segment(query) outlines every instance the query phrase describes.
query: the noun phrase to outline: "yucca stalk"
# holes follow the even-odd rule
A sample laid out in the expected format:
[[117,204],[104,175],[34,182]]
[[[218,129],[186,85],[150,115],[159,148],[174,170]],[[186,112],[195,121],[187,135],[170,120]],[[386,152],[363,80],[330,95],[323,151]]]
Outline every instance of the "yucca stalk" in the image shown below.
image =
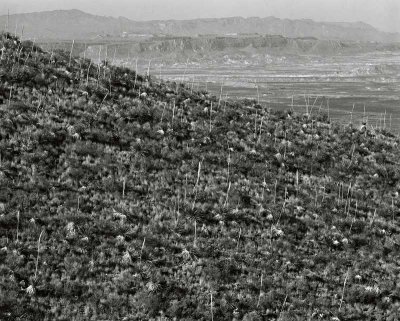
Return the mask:
[[240,227],[237,241],[236,252],[238,252],[239,248],[241,235],[242,231],[241,227]]
[[194,237],[193,246],[195,247],[198,245],[196,244],[197,238],[197,221],[195,218],[194,225]]
[[37,246],[37,256],[35,266],[35,272],[34,279],[37,279],[37,275],[39,259],[40,247],[40,243],[42,235],[44,231],[45,230],[42,230],[39,236]]
[[231,187],[231,183],[229,180],[228,188],[226,193],[226,197],[224,205],[225,208],[228,204],[229,194]]
[[231,155],[230,150],[228,145],[228,153],[227,166],[228,164],[227,171],[227,181],[229,181],[230,169],[231,159]]
[[199,183],[200,178],[201,170],[202,161],[199,161],[197,175],[197,177],[194,189],[196,189]]
[[172,123],[173,125],[175,114],[175,110],[176,104],[174,99],[173,105],[173,109],[172,114],[173,112],[172,117]]
[[90,60],[89,65],[87,71],[87,72],[86,86],[88,86],[89,80],[89,74],[92,61],[93,60]]
[[259,307],[262,294],[263,278],[263,274],[261,274],[260,289],[258,300],[257,304],[257,308]]
[[13,84],[10,88],[10,90],[8,102],[8,106],[10,106],[12,97],[13,89]]
[[261,139],[262,129],[264,118],[264,116],[262,116],[261,121],[259,128],[259,134],[258,138],[257,143],[259,143]]
[[70,68],[71,63],[72,55],[74,47],[75,40],[73,40],[71,47],[69,58],[69,62],[68,65]]
[[257,96],[257,100],[258,106],[260,103],[259,88],[259,87],[257,83],[257,80],[256,82]]
[[212,115],[213,107],[213,103],[211,102],[210,112],[209,123],[209,131],[211,134],[212,128]]
[[344,297],[345,291],[345,289],[349,273],[349,268],[348,268],[345,278],[342,290],[342,294],[339,307],[339,312],[340,312],[342,305]]
[[220,95],[218,105],[218,109],[219,109],[222,97],[223,87],[224,82],[221,82]]
[[288,295],[286,294],[285,298],[281,307],[280,312],[278,319],[279,320],[281,320],[281,316],[287,300]]
[[211,321],[215,320],[213,318],[213,295],[211,290],[210,293],[210,301],[211,317]]
[[146,238],[144,238],[141,248],[140,253],[140,264],[142,260],[143,249],[144,251],[145,242]]
[[17,226],[16,239],[17,244],[19,240],[19,232],[20,216],[20,211],[17,211]]
[[126,182],[126,177],[124,177],[123,180],[123,186],[122,197],[125,198],[125,194]]
[[257,123],[258,111],[256,108],[256,112],[254,124],[254,139],[256,139],[257,131]]

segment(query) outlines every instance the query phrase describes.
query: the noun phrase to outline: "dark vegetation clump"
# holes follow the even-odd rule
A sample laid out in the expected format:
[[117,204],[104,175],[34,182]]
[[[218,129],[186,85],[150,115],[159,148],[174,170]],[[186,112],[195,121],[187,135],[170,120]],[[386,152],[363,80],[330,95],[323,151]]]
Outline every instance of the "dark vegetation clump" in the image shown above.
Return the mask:
[[44,52],[32,43],[2,34],[0,42],[0,320],[397,320],[400,313],[399,221],[400,159],[399,139],[385,131],[365,131],[330,123],[325,115],[302,115],[265,109],[253,102],[223,102],[207,93],[192,91],[189,87],[138,75],[134,71],[70,56],[67,52]]

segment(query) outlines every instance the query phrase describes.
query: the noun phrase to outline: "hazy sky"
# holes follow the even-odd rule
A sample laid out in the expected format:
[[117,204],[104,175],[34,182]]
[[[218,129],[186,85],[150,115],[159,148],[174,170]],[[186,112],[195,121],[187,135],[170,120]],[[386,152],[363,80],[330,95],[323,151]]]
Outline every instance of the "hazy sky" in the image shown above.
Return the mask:
[[94,14],[112,16],[123,16],[135,20],[172,19],[184,19],[216,17],[241,16],[245,17],[254,16],[264,17],[271,16],[294,19],[309,18],[319,21],[364,21],[382,30],[400,32],[400,0],[207,0],[83,0],[0,0],[0,14],[6,14],[8,9],[12,13],[16,13],[62,9],[78,9]]

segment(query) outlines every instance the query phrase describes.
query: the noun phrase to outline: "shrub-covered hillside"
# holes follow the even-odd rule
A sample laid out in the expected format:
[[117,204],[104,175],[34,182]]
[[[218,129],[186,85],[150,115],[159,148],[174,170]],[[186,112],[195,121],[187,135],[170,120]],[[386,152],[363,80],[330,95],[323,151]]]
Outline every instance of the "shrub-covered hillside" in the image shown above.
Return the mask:
[[185,86],[137,75],[134,71],[72,57],[66,52],[44,52],[32,43],[3,34],[0,41],[0,320],[365,320],[398,320],[400,313],[400,268],[399,264],[400,224],[400,158],[399,139],[387,132],[378,132],[330,123],[325,115],[313,116],[271,111],[251,101],[226,102],[205,92],[196,92]]

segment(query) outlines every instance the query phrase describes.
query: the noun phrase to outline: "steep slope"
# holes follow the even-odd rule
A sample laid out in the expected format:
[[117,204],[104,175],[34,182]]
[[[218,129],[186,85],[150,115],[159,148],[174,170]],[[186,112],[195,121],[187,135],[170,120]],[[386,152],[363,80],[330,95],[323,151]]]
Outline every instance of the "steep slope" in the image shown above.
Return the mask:
[[291,112],[273,112],[251,101],[225,102],[204,92],[196,92],[185,86],[141,76],[132,71],[73,57],[63,52],[47,53],[32,44],[3,34],[0,41],[0,134],[0,320],[252,320],[277,320],[308,319],[331,320],[396,319],[400,311],[399,262],[400,202],[399,139],[387,132],[364,130],[330,123],[325,115],[298,115]]
[[[382,32],[363,22],[351,23],[316,22],[308,19],[298,20],[280,19],[273,17],[260,18],[256,17],[248,18],[237,17],[208,19],[154,21],[134,21],[121,17],[117,18],[96,16],[77,10],[59,10],[55,11],[10,15],[9,20],[9,30],[13,32],[16,28],[20,31],[23,25],[26,37],[34,37],[38,39],[83,39],[92,38],[101,35],[121,36],[123,32],[138,34],[167,34],[181,36],[193,36],[204,34],[222,35],[232,33],[246,33],[275,34],[293,38],[302,37],[315,37],[319,39],[387,42],[400,41],[400,34]],[[0,26],[6,25],[8,17],[3,15],[0,19]]]

